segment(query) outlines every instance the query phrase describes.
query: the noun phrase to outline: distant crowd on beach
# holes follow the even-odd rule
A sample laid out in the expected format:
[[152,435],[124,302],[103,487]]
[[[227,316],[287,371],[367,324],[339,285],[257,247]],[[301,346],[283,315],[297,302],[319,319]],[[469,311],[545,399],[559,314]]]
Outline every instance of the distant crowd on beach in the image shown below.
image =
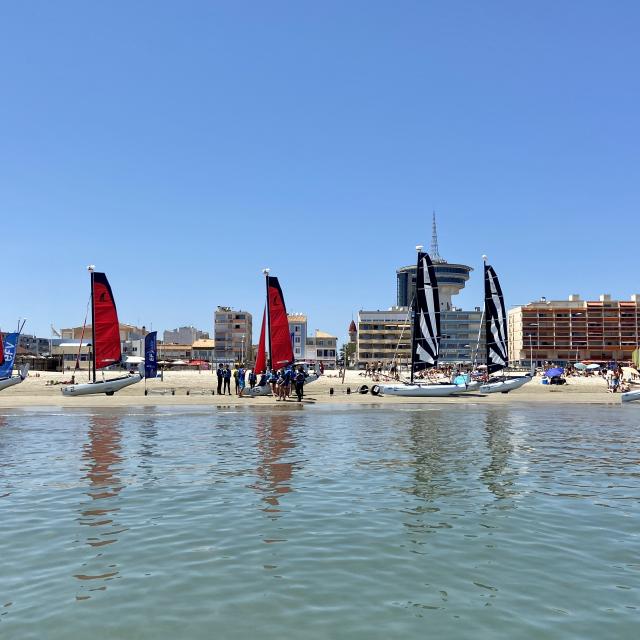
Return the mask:
[[[270,386],[272,394],[278,401],[285,401],[290,397],[293,389],[299,403],[304,398],[304,385],[308,375],[301,364],[297,367],[291,365],[275,370],[269,370],[258,375],[252,370],[245,369],[244,365],[240,364],[231,368],[229,364],[224,365],[219,364],[216,371],[217,381],[217,395],[231,395],[231,383],[233,379],[235,395],[243,398],[247,384],[252,391],[256,387]],[[323,374],[323,366],[320,364],[320,373]]]

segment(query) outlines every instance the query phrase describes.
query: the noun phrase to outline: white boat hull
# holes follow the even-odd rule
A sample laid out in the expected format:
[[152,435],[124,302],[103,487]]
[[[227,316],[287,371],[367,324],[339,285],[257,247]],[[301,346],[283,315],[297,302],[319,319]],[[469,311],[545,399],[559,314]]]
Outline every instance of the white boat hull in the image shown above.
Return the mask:
[[531,376],[527,375],[526,376],[507,378],[499,381],[482,384],[479,388],[479,392],[483,394],[500,393],[508,393],[523,386],[532,380]]
[[408,384],[386,385],[379,385],[379,392],[385,395],[391,395],[407,397],[444,397],[452,395],[456,393],[463,393],[468,390],[463,385],[445,384]]
[[138,373],[109,380],[97,381],[94,383],[76,384],[68,386],[62,388],[61,391],[64,396],[77,396],[99,394],[113,395],[116,392],[126,387],[137,383],[142,380],[142,376]]
[[621,394],[621,402],[624,403],[633,401],[640,400],[640,388],[639,390],[635,390],[627,392]]
[[0,381],[0,391],[1,391],[12,386],[14,386],[22,382],[23,378],[20,376],[15,376],[10,378],[6,378]]

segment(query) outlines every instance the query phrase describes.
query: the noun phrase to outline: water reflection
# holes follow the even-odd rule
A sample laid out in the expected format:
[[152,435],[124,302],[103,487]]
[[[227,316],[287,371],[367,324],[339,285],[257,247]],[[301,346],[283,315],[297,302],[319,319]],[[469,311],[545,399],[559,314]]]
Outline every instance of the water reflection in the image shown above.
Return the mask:
[[138,466],[144,473],[146,478],[154,481],[158,479],[154,474],[154,469],[153,460],[157,455],[157,446],[158,430],[155,417],[150,417],[143,420],[139,430],[140,440],[140,444],[138,452],[139,460]]
[[126,530],[113,519],[119,510],[117,496],[124,487],[118,475],[122,461],[121,430],[120,418],[115,416],[91,416],[88,441],[83,448],[83,454],[85,477],[90,483],[86,494],[91,500],[84,501],[80,508],[79,524],[87,528],[83,542],[95,552],[74,577],[81,582],[80,592],[75,599],[82,600],[90,598],[90,592],[106,590],[108,581],[120,575],[116,564],[110,564],[107,547],[117,542],[119,534]]
[[293,474],[294,463],[281,461],[296,445],[293,439],[290,429],[292,422],[292,416],[285,414],[266,415],[262,414],[257,416],[256,423],[259,457],[259,465],[257,469],[258,481],[252,487],[264,493],[263,500],[266,504],[264,511],[275,516],[280,512],[280,501],[283,496],[291,491],[291,482]]
[[518,495],[515,481],[517,473],[509,466],[514,450],[510,429],[509,414],[503,410],[499,411],[494,408],[487,408],[484,421],[485,439],[490,456],[488,464],[482,468],[480,477],[482,481],[493,494],[499,499],[511,498]]

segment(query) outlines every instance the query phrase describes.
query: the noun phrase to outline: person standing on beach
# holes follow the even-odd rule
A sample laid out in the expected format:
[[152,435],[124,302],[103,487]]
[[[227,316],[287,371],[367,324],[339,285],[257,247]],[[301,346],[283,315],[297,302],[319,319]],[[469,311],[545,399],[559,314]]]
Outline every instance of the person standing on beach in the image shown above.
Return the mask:
[[294,382],[295,386],[295,390],[297,397],[298,402],[301,402],[303,397],[303,391],[305,379],[305,375],[304,370],[302,366],[300,366],[295,376]]
[[248,379],[251,390],[252,389],[256,386],[257,378],[255,371],[256,370],[251,370],[249,374],[248,375]]
[[220,395],[222,394],[222,389],[224,373],[223,365],[220,363],[217,368],[216,374],[217,376],[217,394]]
[[237,382],[239,391],[238,394],[239,397],[243,397],[243,394],[245,386],[245,369],[241,363],[237,371]]
[[225,395],[225,392],[228,391],[228,394],[231,395],[230,386],[231,375],[231,371],[227,363],[223,372],[223,390],[222,395]]

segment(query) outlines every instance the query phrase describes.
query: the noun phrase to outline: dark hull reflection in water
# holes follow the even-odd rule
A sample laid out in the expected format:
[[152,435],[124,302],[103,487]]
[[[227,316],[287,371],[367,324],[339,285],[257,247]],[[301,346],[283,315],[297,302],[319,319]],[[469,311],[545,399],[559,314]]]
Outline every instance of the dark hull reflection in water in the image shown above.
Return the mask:
[[499,499],[514,498],[519,494],[516,484],[517,474],[514,468],[510,467],[510,460],[514,452],[512,426],[510,422],[512,416],[488,407],[484,422],[486,445],[490,456],[488,464],[482,468],[481,478],[491,492]]
[[106,590],[108,582],[119,576],[119,569],[110,556],[108,547],[116,542],[126,529],[117,523],[117,515],[120,509],[118,505],[118,497],[123,487],[118,476],[119,466],[122,463],[120,417],[95,416],[90,419],[88,441],[83,448],[84,469],[89,485],[86,495],[89,501],[84,501],[80,506],[79,524],[83,527],[84,535],[79,542],[87,545],[89,553],[79,572],[73,576],[81,583],[76,599],[81,600],[90,598],[91,592]]

